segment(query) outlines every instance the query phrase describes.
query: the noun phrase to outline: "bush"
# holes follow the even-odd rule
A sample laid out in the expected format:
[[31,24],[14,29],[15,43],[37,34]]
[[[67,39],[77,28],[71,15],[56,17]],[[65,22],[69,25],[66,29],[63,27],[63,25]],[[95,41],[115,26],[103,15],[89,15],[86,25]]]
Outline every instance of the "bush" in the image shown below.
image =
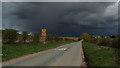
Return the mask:
[[14,41],[16,41],[18,37],[18,33],[17,32],[19,31],[12,29],[4,29],[6,30],[2,30],[2,37],[3,43],[11,43],[9,44],[14,43],[16,42]]
[[40,41],[40,33],[34,33],[33,40],[34,43],[39,43]]
[[57,36],[55,36],[54,40],[57,41],[61,41],[63,39]]
[[98,45],[105,46],[111,46],[112,44],[112,40],[109,38],[101,38],[98,44]]
[[33,36],[32,35],[28,35],[27,39],[29,43],[33,42]]
[[71,39],[65,39],[65,41],[74,41]]
[[47,41],[50,42],[56,42],[54,41],[58,42],[56,41],[62,41],[62,38],[61,37],[49,35],[48,37],[47,35]]
[[23,43],[25,44],[28,36],[28,32],[23,31],[22,34]]
[[118,36],[118,47],[120,50],[120,36]]
[[46,38],[48,42],[53,42],[54,40],[54,36],[50,35],[48,36],[46,37],[48,38]]
[[92,41],[91,42],[95,44],[98,44],[100,40],[99,38],[92,38]]
[[118,38],[116,38],[112,40],[112,47],[117,48],[119,48],[118,43]]

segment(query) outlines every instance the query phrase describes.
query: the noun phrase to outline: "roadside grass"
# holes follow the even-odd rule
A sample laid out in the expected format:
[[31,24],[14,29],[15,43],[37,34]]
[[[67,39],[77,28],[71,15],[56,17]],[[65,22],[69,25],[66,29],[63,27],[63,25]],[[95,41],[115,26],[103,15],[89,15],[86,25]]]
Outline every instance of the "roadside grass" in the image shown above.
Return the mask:
[[2,57],[2,61],[6,61],[12,59],[12,58],[16,58],[24,55],[30,54],[41,51],[45,50],[59,46],[70,43],[75,42],[71,40],[68,41],[63,41],[51,43],[42,44],[38,43],[32,44],[34,43],[28,44],[3,44],[2,46],[2,50],[3,56]]
[[83,45],[87,60],[89,66],[117,66],[116,61],[116,54],[115,50],[117,49],[103,46],[98,46],[98,45],[86,42],[84,42]]

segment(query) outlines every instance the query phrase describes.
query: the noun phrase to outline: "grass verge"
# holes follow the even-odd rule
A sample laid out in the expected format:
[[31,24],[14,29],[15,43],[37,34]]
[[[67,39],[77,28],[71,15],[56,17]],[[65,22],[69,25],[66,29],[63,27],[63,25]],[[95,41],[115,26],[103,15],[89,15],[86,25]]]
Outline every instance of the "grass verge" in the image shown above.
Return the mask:
[[41,51],[45,50],[59,46],[70,43],[74,42],[72,41],[60,41],[62,42],[58,42],[43,44],[38,43],[36,44],[32,44],[34,43],[28,44],[3,44],[2,47],[2,52],[3,54],[2,61],[6,61],[10,59],[19,57],[25,55],[30,54]]
[[117,49],[103,46],[99,46],[95,44],[84,42],[83,45],[85,53],[87,60],[89,66],[117,66],[116,61],[116,53],[115,50]]

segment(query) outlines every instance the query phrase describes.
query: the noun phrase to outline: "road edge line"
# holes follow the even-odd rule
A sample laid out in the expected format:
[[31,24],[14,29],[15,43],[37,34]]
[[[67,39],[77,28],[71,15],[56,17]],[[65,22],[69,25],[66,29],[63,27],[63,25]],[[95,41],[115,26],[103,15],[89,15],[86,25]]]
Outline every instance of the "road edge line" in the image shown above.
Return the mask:
[[[82,44],[81,47],[81,53],[82,61],[82,65],[81,63],[82,68],[88,68],[88,64],[86,58],[84,48]],[[81,41],[81,43],[82,43],[82,42]]]

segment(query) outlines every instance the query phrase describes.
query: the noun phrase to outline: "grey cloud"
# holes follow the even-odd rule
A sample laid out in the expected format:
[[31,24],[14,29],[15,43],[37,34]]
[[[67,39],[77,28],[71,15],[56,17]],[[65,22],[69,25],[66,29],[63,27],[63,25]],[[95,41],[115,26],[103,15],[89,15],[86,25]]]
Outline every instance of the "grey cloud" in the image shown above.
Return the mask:
[[[111,29],[115,29],[118,28],[116,24],[117,24],[117,20],[118,20],[115,14],[117,14],[116,10],[112,10],[114,11],[114,14],[113,15],[109,13],[107,15],[106,11],[109,10],[110,12],[111,8],[107,8],[110,6],[115,4],[112,2],[103,2],[93,3],[87,2],[89,3],[81,2],[66,2],[68,3],[62,2],[53,3],[51,2],[47,3],[43,2],[25,3],[22,2],[18,3],[10,3],[4,2],[3,5],[3,24],[4,28],[14,28],[16,29],[30,31],[37,32],[41,31],[42,25],[45,25],[47,29],[49,34],[66,35],[80,35],[80,33],[85,32],[90,32],[97,34],[101,33],[106,34],[113,34],[117,32],[112,32],[108,31]],[[109,33],[104,33],[104,32],[108,32]],[[96,31],[98,32],[95,32]]]
[[4,2],[117,2],[119,0],[1,0]]

